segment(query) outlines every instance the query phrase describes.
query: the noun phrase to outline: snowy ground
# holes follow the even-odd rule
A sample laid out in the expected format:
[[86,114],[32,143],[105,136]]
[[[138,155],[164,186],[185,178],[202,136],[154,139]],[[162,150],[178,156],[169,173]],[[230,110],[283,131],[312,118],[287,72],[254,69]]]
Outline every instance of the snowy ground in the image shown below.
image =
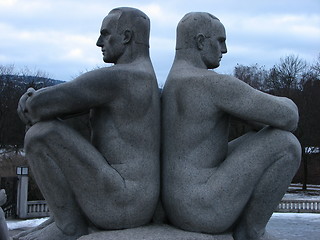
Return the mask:
[[[310,213],[274,213],[268,224],[267,229],[280,240],[320,240],[320,214]],[[18,229],[24,229],[33,227],[37,226],[48,218],[40,218],[42,219],[20,220],[8,220],[7,224],[10,231],[14,231]],[[283,197],[286,199],[320,200],[320,192],[316,191],[315,194],[295,193],[288,193]]]
[[[320,214],[304,213],[274,213],[267,226],[267,230],[280,240],[320,240]],[[24,220],[26,221],[10,220],[6,222],[10,231],[17,229],[25,229],[30,227],[34,227],[40,224],[48,218],[41,218],[43,219]],[[16,235],[19,232],[15,232]]]
[[320,240],[320,214],[310,213],[274,213],[267,226],[267,230],[270,232],[280,240]]
[[320,195],[307,195],[303,193],[288,193],[282,198],[285,200],[294,200],[292,199],[297,200],[316,200],[320,201]]
[[16,219],[12,220],[8,220],[7,223],[8,229],[11,230],[26,228],[28,228],[35,227],[39,225],[43,222],[49,218],[40,218],[38,219],[20,220]]

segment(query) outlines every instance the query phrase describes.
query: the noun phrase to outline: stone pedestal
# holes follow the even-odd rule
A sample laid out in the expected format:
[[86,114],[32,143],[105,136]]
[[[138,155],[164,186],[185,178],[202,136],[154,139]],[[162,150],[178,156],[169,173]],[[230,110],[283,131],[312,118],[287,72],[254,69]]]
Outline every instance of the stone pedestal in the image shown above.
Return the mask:
[[162,224],[164,225],[152,225],[144,226],[136,228],[122,230],[106,231],[96,232],[82,237],[77,240],[233,240],[231,233],[229,234],[214,235],[183,231],[183,230],[178,229],[168,225]]

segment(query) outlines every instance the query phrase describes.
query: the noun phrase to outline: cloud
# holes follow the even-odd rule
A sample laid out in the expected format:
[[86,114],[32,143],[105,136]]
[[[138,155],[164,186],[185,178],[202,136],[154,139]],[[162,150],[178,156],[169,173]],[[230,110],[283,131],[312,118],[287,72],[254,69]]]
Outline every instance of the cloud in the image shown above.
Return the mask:
[[319,34],[320,29],[318,24],[320,23],[320,16],[315,15],[311,16],[307,15],[280,14],[269,14],[265,15],[264,14],[254,17],[244,18],[243,21],[240,21],[240,25],[247,31],[252,31],[259,34],[266,33],[281,33],[302,34],[301,30],[305,30],[304,33],[306,33],[310,36],[314,34]]
[[[226,18],[227,41],[229,53],[226,55],[234,55],[234,58],[241,63],[247,63],[248,59],[255,60],[251,63],[257,62],[263,64],[265,62],[270,63],[273,59],[273,63],[279,59],[279,57],[290,54],[296,54],[309,60],[316,55],[320,48],[320,16],[316,15],[300,14],[283,14],[277,13],[275,14],[261,14],[247,17],[240,14],[232,16]],[[318,46],[318,48],[310,47],[312,46]]]
[[34,14],[38,14],[42,12],[45,12],[51,9],[53,5],[51,1],[31,0],[27,1],[17,0],[0,0],[0,9],[1,7],[3,13],[11,13],[13,10],[16,14],[16,16],[34,16]]
[[152,20],[152,22],[163,25],[167,26],[169,25],[171,26],[178,22],[180,19],[180,15],[173,11],[160,5],[155,3],[153,3],[151,4],[145,5],[140,7],[140,9],[146,13]]
[[8,60],[7,56],[5,55],[0,54],[0,62],[7,62]]
[[101,21],[107,13],[115,7],[126,6],[139,8],[149,16],[151,21],[150,50],[152,59],[158,78],[164,81],[173,61],[175,45],[176,27],[183,15],[191,11],[207,11],[217,16],[226,27],[228,52],[223,59],[221,65],[216,71],[230,74],[236,63],[270,65],[274,64],[281,57],[293,53],[310,60],[318,55],[320,47],[320,4],[319,0],[296,1],[293,5],[292,0],[280,0],[260,1],[246,0],[242,1],[226,0],[222,2],[217,0],[197,0],[197,2],[177,0],[150,1],[144,0],[135,1],[113,0],[108,1],[102,0],[87,1],[83,0],[0,0],[0,64],[8,64],[12,63],[37,66],[42,70],[54,73],[57,78],[68,80],[76,73],[103,63],[100,50],[95,46],[99,33]]
[[[63,80],[70,80],[70,75],[74,75],[82,69],[89,69],[102,62],[101,52],[95,45],[97,35],[90,35],[74,34],[67,32],[62,32],[50,30],[44,31],[30,31],[18,29],[12,26],[4,24],[0,24],[0,32],[5,32],[6,34],[0,34],[0,42],[4,43],[0,45],[0,52],[5,54],[0,54],[0,64],[13,63],[18,67],[31,66],[49,72],[48,74]],[[59,71],[53,70],[54,66],[58,66]],[[62,73],[68,70],[68,73]]]
[[[52,30],[43,31],[37,30],[32,31],[19,29],[12,26],[0,23],[0,31],[7,34],[1,34],[0,37],[1,42],[4,42],[10,45],[15,45],[16,42],[20,42],[20,44],[24,44],[28,46],[32,45],[32,49],[25,48],[24,50],[32,52],[33,51],[39,51],[43,46],[47,50],[53,47],[61,50],[70,48],[71,50],[72,46],[77,46],[86,48],[91,45],[95,45],[96,36],[90,35],[75,34],[67,32]],[[14,42],[11,41],[14,40]]]
[[0,7],[2,8],[6,8],[15,6],[15,5],[17,2],[17,0],[0,0]]
[[151,49],[151,50],[158,51],[170,51],[170,52],[175,49],[175,40],[174,38],[158,37],[151,37],[150,41]]

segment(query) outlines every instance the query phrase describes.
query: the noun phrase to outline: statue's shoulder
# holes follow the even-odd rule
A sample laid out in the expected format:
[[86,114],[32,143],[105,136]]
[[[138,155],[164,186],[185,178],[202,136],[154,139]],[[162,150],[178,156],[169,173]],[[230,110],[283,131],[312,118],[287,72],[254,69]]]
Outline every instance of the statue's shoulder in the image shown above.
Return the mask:
[[107,78],[111,81],[117,81],[121,79],[127,78],[129,76],[133,76],[138,70],[128,64],[118,64],[110,66],[104,67],[103,67],[95,69],[87,73],[86,72],[86,76],[93,78],[99,79],[103,79]]
[[150,74],[154,75],[155,76],[153,67],[151,61],[144,60],[142,59],[142,60],[137,62],[125,64],[118,64],[108,67],[109,70],[120,75],[124,75],[127,77],[139,75],[139,76],[143,75],[147,76]]
[[223,85],[227,84],[228,85],[233,84],[240,81],[240,80],[231,75],[227,74],[221,74],[211,70],[208,70],[203,76],[203,77],[206,81],[206,82],[214,84],[215,86],[219,85]]

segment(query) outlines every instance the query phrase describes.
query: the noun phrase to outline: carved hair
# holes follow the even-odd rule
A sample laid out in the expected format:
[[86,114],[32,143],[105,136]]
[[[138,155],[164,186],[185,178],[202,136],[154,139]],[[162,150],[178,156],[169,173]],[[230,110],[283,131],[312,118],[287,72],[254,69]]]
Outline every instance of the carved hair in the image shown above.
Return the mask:
[[149,46],[150,25],[150,21],[147,15],[138,9],[125,7],[120,7],[122,8],[116,8],[110,11],[109,15],[115,15],[117,19],[117,30],[120,34],[127,30],[131,30],[133,33],[133,41],[138,44],[142,44],[147,46],[148,48]]
[[197,45],[195,45],[195,40],[196,36],[200,33],[204,34],[204,36],[210,36],[212,32],[212,25],[213,27],[212,21],[215,20],[220,21],[218,18],[208,13],[204,12],[190,12],[183,17],[178,24],[177,29],[177,31],[176,50],[189,48],[193,48]]

